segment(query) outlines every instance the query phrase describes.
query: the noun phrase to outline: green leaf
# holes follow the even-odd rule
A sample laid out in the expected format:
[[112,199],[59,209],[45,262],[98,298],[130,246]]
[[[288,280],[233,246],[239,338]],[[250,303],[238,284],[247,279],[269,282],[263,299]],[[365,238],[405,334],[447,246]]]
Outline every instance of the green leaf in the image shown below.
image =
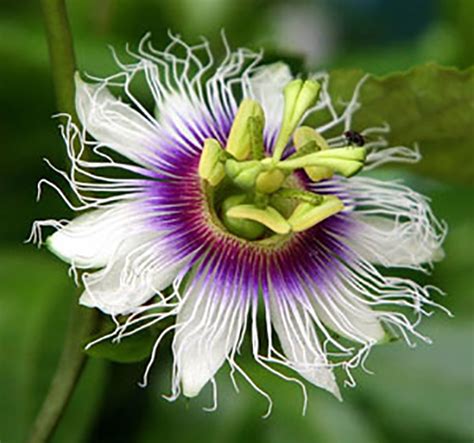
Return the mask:
[[[142,361],[150,356],[156,337],[152,334],[150,329],[148,328],[142,331],[122,339],[120,342],[116,342],[111,339],[107,339],[96,344],[85,351],[89,355],[93,357],[97,357],[120,363],[130,363]],[[107,326],[100,333],[91,337],[83,344],[85,345],[88,343],[112,332],[114,328],[110,321]]]
[[[15,250],[1,251],[0,256],[0,277],[1,285],[0,308],[0,347],[2,358],[0,369],[0,431],[0,440],[7,442],[16,442],[25,441],[37,412],[49,387],[62,347],[71,304],[76,303],[75,294],[76,290],[67,275],[66,266],[53,258],[30,248],[30,252]],[[105,375],[105,365],[99,361],[89,361],[52,442],[66,441],[73,443],[85,441],[92,425],[101,398]]]
[[[391,146],[401,145],[412,146],[418,142],[424,159],[412,167],[418,172],[450,181],[468,183],[474,181],[474,67],[463,71],[427,63],[405,72],[392,74],[384,77],[372,77],[367,80],[362,89],[360,99],[362,106],[353,119],[353,129],[357,130],[389,123],[391,130],[387,137]],[[346,101],[350,98],[356,84],[363,75],[361,70],[337,70],[331,73],[330,91],[334,102],[338,103],[341,99]]]

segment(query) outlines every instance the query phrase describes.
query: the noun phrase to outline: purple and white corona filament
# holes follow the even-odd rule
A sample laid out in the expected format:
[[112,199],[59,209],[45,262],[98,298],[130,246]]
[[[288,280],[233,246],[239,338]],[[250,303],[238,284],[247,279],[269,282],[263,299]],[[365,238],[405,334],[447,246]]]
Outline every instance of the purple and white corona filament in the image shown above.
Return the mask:
[[[71,164],[69,172],[58,171],[71,187],[76,203],[67,200],[59,187],[46,181],[62,195],[74,210],[85,212],[71,221],[36,221],[32,239],[42,243],[42,228],[51,226],[57,231],[45,240],[50,249],[68,263],[85,288],[79,303],[113,316],[117,329],[105,338],[119,340],[173,316],[175,322],[160,332],[144,376],[145,384],[162,337],[172,332],[174,361],[171,398],[196,396],[227,361],[233,382],[238,373],[271,402],[269,396],[240,368],[237,355],[242,344],[248,338],[255,361],[270,371],[303,386],[302,378],[341,398],[333,369],[339,367],[345,370],[347,384],[355,384],[350,370],[363,364],[371,348],[397,334],[412,345],[416,339],[429,341],[415,329],[421,318],[437,305],[431,298],[434,287],[424,287],[408,279],[383,275],[382,268],[401,267],[423,270],[442,257],[441,244],[447,229],[435,219],[425,198],[398,182],[385,182],[357,174],[391,161],[418,161],[418,150],[404,147],[388,147],[383,137],[389,126],[362,129],[358,143],[352,145],[348,137],[363,81],[356,86],[352,98],[339,113],[328,92],[329,76],[317,73],[306,80],[294,79],[285,63],[260,66],[261,55],[243,49],[233,52],[228,49],[223,62],[216,64],[206,42],[192,48],[175,37],[164,51],[155,50],[144,38],[131,64],[118,63],[121,72],[108,78],[87,83],[76,77],[76,108],[83,130],[70,121],[61,128]],[[132,93],[131,84],[139,75],[144,77],[156,109],[146,109]],[[315,112],[327,118],[318,129],[304,124]],[[278,370],[282,366],[290,368],[301,377],[289,377]],[[122,98],[115,97],[109,90],[121,90]]]

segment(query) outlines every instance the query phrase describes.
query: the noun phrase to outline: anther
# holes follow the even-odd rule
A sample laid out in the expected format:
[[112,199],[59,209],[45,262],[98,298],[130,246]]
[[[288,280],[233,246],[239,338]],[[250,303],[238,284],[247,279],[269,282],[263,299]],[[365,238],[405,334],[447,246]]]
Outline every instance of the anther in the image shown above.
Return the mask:
[[[236,160],[244,160],[248,158],[252,150],[253,143],[259,143],[255,139],[255,133],[252,138],[252,131],[249,131],[249,125],[253,125],[255,131],[259,127],[263,132],[264,120],[264,115],[263,110],[258,102],[250,99],[244,99],[241,103],[239,107],[230,131],[226,147],[226,151],[232,155]],[[252,123],[252,118],[257,119]]]
[[292,231],[297,232],[307,230],[331,216],[341,211],[344,207],[342,201],[338,198],[334,196],[324,196],[323,200],[320,204],[316,205],[306,202],[302,202],[297,206],[288,220],[288,222],[291,226]]
[[198,172],[199,176],[204,180],[208,181],[211,186],[215,186],[219,184],[225,175],[224,163],[226,155],[223,149],[217,140],[213,139],[206,139],[203,148],[199,163]]
[[[310,153],[307,146],[313,143],[317,147],[313,151],[329,149],[328,143],[323,136],[318,133],[315,129],[305,126],[303,126],[296,129],[293,136],[296,151],[295,156],[301,157]],[[315,182],[331,178],[333,175],[333,170],[326,166],[314,166],[303,168],[311,180]]]
[[277,167],[283,170],[292,170],[311,167],[313,166],[326,167],[347,177],[349,177],[360,171],[364,165],[367,151],[363,148],[350,148],[337,148],[324,150],[298,158],[285,160],[277,163]]
[[282,125],[274,149],[273,157],[276,161],[280,159],[287,144],[293,132],[301,120],[305,113],[316,101],[319,93],[320,87],[319,83],[313,80],[302,81],[301,78],[290,82],[284,89],[284,111]]

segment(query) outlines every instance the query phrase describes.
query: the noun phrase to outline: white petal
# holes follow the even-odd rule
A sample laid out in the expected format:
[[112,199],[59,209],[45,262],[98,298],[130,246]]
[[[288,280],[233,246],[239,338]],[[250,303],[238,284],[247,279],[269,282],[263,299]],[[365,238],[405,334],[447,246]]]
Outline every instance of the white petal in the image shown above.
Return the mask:
[[358,232],[351,240],[351,244],[363,258],[373,263],[389,266],[400,266],[409,267],[441,260],[444,256],[440,239],[433,230],[428,230],[425,226],[412,222],[402,222],[377,216],[369,216],[355,215],[358,222]]
[[339,282],[326,292],[315,290],[311,300],[315,310],[321,321],[338,334],[349,339],[360,343],[379,342],[386,338],[386,334],[380,323],[377,312],[373,310],[353,291]]
[[[177,321],[178,327],[174,339],[173,350],[178,371],[177,380],[181,384],[183,394],[188,397],[196,396],[222,365],[229,354],[237,345],[247,311],[247,307],[238,306],[239,296],[229,300],[226,295],[216,295],[210,287],[212,283],[204,284],[200,281],[193,284],[185,297],[182,308],[178,315]],[[210,277],[208,281],[213,281]]]
[[76,109],[80,120],[85,129],[102,144],[111,148],[130,159],[141,164],[147,164],[146,159],[153,155],[152,149],[157,149],[157,129],[150,120],[127,104],[118,99],[111,94],[104,84],[90,84],[83,82],[76,74]]
[[84,214],[74,219],[47,239],[48,248],[65,261],[79,268],[95,268],[105,266],[128,235],[140,227],[135,224],[139,212],[136,204],[130,203],[122,203],[106,209],[98,209]]
[[341,401],[341,395],[332,370],[328,365],[327,360],[322,350],[314,328],[312,320],[306,315],[302,307],[295,302],[277,300],[277,297],[271,294],[270,309],[272,324],[279,338],[284,353],[289,360],[289,365],[311,383],[330,392]]
[[[105,268],[97,272],[83,275],[83,281],[85,289],[80,299],[80,303],[85,306],[98,308],[104,312],[111,315],[125,314],[149,300],[159,291],[164,289],[170,285],[179,273],[187,264],[191,257],[187,257],[180,260],[174,260],[172,251],[167,251],[157,235],[152,233],[129,236],[120,248],[117,254],[117,258]],[[156,261],[151,259],[157,257]]]
[[283,115],[284,103],[283,89],[292,79],[291,71],[286,64],[279,62],[264,67],[257,71],[250,79],[250,86],[252,97],[262,105],[265,114],[266,126],[266,130],[269,136],[276,136],[280,128]]

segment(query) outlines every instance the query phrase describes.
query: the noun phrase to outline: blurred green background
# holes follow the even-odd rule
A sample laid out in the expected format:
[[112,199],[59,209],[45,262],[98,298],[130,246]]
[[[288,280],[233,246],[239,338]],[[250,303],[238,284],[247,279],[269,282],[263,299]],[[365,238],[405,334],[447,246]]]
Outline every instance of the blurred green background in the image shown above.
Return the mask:
[[[137,386],[146,363],[118,364],[92,358],[53,441],[58,442],[205,442],[320,443],[465,442],[474,440],[474,343],[473,314],[474,228],[472,163],[455,162],[449,174],[438,175],[425,168],[419,176],[410,167],[386,170],[385,175],[405,178],[415,188],[431,197],[436,214],[447,221],[451,229],[445,245],[447,258],[437,266],[431,277],[419,277],[440,287],[449,294],[442,302],[454,312],[454,320],[440,313],[425,321],[420,329],[434,339],[433,346],[421,345],[414,351],[397,342],[374,350],[367,365],[376,373],[370,377],[358,371],[358,388],[343,390],[345,401],[341,404],[322,391],[310,388],[310,404],[306,418],[301,416],[302,399],[298,388],[258,371],[250,362],[246,365],[274,398],[274,412],[269,419],[261,420],[267,403],[242,382],[240,395],[233,391],[225,369],[219,375],[219,409],[211,414],[201,409],[211,404],[211,390],[205,390],[197,400],[169,403],[159,395],[168,392],[171,360],[168,342],[163,345],[154,368],[151,386],[144,390]],[[116,72],[107,44],[121,51],[127,42],[134,44],[149,30],[156,48],[166,46],[168,29],[195,43],[201,34],[220,47],[220,29],[224,29],[233,47],[265,48],[270,58],[284,57],[297,69],[357,68],[380,75],[402,70],[429,61],[462,69],[472,65],[474,53],[474,0],[319,0],[308,1],[236,0],[68,0],[79,68],[92,74],[104,75]],[[0,442],[9,443],[23,441],[46,391],[59,357],[74,290],[65,265],[45,251],[23,243],[34,219],[69,217],[66,207],[52,191],[46,191],[39,205],[35,202],[36,184],[41,177],[55,178],[41,159],[45,156],[58,165],[65,164],[64,151],[55,120],[51,119],[55,107],[39,1],[1,0],[0,5],[0,144],[1,148],[0,295]],[[463,135],[474,143],[474,120]],[[445,147],[446,162],[450,164],[450,146]]]

